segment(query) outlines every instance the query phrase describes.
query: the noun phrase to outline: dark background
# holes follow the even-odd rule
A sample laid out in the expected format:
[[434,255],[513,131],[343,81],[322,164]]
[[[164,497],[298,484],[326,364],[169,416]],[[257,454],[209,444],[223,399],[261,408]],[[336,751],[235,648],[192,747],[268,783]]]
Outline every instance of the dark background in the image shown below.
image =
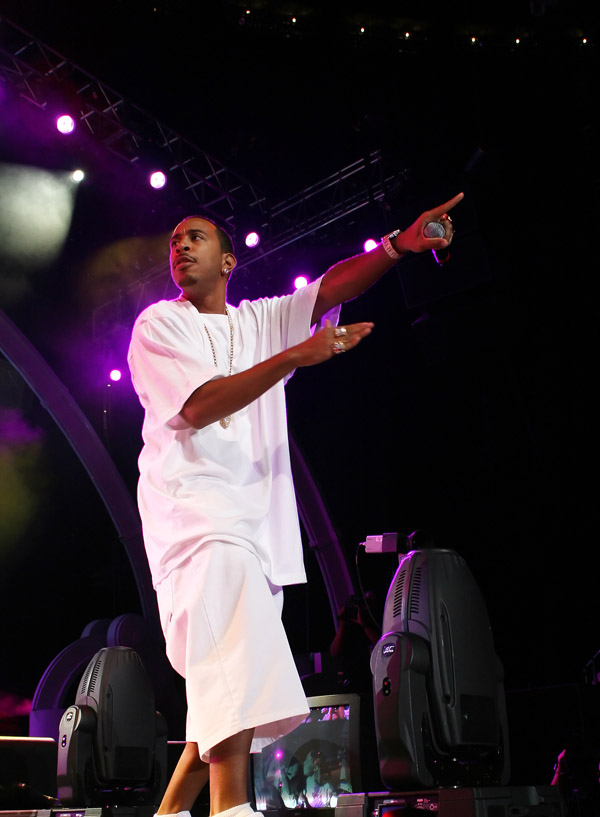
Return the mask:
[[[596,24],[584,3],[406,4],[391,13],[378,2],[337,5],[185,2],[23,3],[1,0],[1,13],[259,186],[272,202],[283,200],[377,148],[382,151],[385,170],[397,179],[383,205],[377,203],[270,256],[269,265],[251,265],[231,284],[230,298],[286,291],[299,264],[315,278],[334,261],[359,252],[364,239],[410,223],[420,212],[463,190],[467,196],[453,213],[457,235],[449,265],[439,270],[430,256],[405,260],[360,299],[343,307],[343,321],[374,320],[375,333],[351,354],[295,375],[288,387],[289,425],[319,485],[349,562],[368,534],[424,528],[465,557],[485,596],[508,690],[571,690],[599,646],[597,599],[597,327],[595,297],[598,204]],[[106,512],[74,454],[35,397],[6,363],[2,369],[3,403],[25,425],[19,446],[2,441],[6,525],[0,552],[0,599],[3,631],[0,690],[28,699],[47,663],[93,619],[139,609],[130,570]],[[93,313],[137,273],[117,253],[133,238],[148,241],[166,232],[190,206],[175,189],[156,195],[120,161],[103,155],[79,192],[69,237],[59,260],[34,274],[4,258],[3,308],[56,370],[105,441],[133,493],[142,414],[127,379],[111,389],[107,407],[106,361],[124,364],[126,336],[113,348],[93,340]],[[326,650],[334,631],[318,571],[308,554],[309,586],[290,590],[286,620],[296,652]],[[66,148],[37,125],[16,136],[22,101],[1,114],[0,162],[31,164],[72,161]],[[396,565],[392,556],[361,556],[363,584],[384,595]],[[549,756],[555,757],[574,709],[561,703]]]

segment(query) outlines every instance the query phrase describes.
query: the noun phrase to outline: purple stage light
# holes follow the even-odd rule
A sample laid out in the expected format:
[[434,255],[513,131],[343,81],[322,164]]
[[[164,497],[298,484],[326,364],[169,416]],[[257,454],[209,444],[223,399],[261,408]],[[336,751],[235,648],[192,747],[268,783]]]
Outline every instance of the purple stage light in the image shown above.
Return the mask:
[[374,249],[375,249],[378,243],[378,242],[373,239],[367,239],[364,243],[363,247],[365,252],[370,252]]
[[294,281],[294,285],[297,290],[302,288],[308,285],[308,279],[305,275],[301,275],[296,277]]
[[150,176],[150,183],[152,187],[156,189],[160,189],[165,186],[167,181],[166,176],[162,171],[154,171]]
[[251,232],[246,235],[245,239],[245,243],[247,247],[252,248],[256,247],[260,242],[260,237],[258,233],[254,232]]
[[58,131],[63,134],[68,134],[72,133],[75,129],[75,122],[73,118],[69,115],[62,115],[57,118],[56,122],[56,126]]
[[109,376],[111,381],[116,382],[120,381],[122,374],[120,370],[116,369],[112,369],[110,372]]

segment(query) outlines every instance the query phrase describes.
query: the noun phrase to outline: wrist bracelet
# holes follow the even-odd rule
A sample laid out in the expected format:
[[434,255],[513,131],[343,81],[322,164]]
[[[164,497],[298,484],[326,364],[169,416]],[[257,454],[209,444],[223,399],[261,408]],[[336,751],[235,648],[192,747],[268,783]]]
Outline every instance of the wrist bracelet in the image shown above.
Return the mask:
[[392,260],[397,260],[402,256],[394,248],[391,243],[391,239],[396,238],[401,232],[400,228],[391,233],[382,237],[381,242],[383,247],[385,251]]

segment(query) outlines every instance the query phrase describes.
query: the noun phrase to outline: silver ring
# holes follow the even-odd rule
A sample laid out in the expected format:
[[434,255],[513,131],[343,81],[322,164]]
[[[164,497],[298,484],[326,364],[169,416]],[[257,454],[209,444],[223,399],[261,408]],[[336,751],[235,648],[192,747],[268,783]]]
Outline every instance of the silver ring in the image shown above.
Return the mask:
[[343,343],[339,341],[335,341],[337,342],[332,343],[331,347],[333,352],[336,354],[341,353],[346,351]]
[[344,335],[347,334],[347,329],[343,326],[339,327],[334,328],[334,337],[339,337]]

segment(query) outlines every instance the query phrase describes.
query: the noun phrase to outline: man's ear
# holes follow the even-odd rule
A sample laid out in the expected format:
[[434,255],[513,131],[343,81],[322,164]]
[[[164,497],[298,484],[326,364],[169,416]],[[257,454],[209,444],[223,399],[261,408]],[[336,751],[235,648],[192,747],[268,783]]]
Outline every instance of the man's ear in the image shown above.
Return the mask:
[[237,260],[232,253],[223,253],[222,258],[222,268],[224,272],[226,269],[229,276],[237,264]]

